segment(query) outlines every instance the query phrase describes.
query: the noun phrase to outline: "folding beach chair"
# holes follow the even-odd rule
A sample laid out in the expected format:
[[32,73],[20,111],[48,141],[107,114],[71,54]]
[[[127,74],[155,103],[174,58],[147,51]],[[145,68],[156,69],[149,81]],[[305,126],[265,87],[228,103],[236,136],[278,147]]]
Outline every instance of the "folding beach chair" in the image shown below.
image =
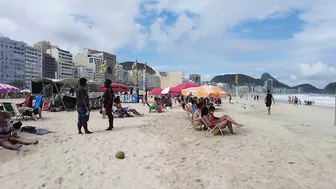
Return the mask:
[[223,137],[224,135],[224,134],[222,130],[220,129],[219,124],[218,122],[213,128],[210,128],[211,125],[209,125],[204,121],[203,117],[201,118],[203,122],[207,127],[207,130],[205,132],[205,136],[207,136],[211,133],[215,135],[216,133],[213,132],[220,130],[219,131]]
[[24,117],[18,110],[16,105],[14,103],[8,102],[0,102],[0,107],[2,104],[3,110],[4,110],[10,113],[12,117],[12,120],[22,120]]
[[199,117],[198,119],[201,119],[197,121],[201,121],[204,123],[200,125],[197,125],[197,126],[193,123],[197,120],[193,120],[193,112],[190,118],[190,123],[188,129],[189,130],[194,129],[198,131],[203,131],[204,129],[204,125],[205,125],[203,120]]
[[42,109],[44,111],[49,111],[51,103],[51,100],[48,98],[46,98],[43,104]]

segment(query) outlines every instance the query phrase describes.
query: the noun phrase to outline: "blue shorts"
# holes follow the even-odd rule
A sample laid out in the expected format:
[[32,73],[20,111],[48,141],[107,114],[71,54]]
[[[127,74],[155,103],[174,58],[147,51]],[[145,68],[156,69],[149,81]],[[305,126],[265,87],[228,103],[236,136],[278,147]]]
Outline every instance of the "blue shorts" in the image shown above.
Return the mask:
[[81,122],[85,122],[89,121],[89,113],[87,116],[87,110],[84,108],[77,108],[78,116],[78,121]]

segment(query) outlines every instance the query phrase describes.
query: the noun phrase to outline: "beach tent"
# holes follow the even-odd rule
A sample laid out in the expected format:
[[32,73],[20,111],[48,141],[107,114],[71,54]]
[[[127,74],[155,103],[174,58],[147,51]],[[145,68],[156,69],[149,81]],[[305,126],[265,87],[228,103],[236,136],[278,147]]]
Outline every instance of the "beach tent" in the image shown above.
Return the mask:
[[[53,94],[57,94],[61,97],[62,97],[61,93],[60,92],[60,84],[53,81],[53,80],[45,78],[33,78],[31,81],[31,93],[34,94],[38,94],[43,96],[47,96],[49,97],[55,95]],[[62,98],[61,98],[61,102],[65,108],[66,110],[66,107]]]

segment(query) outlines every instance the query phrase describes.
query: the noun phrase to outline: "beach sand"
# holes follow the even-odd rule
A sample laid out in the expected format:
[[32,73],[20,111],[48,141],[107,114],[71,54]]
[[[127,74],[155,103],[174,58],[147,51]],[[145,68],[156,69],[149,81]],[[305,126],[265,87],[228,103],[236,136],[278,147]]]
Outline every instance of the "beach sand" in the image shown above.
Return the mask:
[[[77,116],[76,112],[59,112],[55,113],[45,112],[43,120],[33,121],[25,121],[23,125],[29,125],[50,130],[56,132],[43,136],[38,136],[24,133],[20,136],[38,139],[40,144],[33,146],[24,146],[19,152],[0,149],[0,177],[1,189],[26,189],[51,188],[74,189],[78,188],[87,189],[105,189],[116,188],[129,189],[133,188],[188,189],[215,188],[222,189],[279,188],[292,189],[336,189],[336,129],[333,125],[333,109],[309,106],[294,107],[287,104],[276,104],[273,108],[273,115],[266,115],[263,102],[245,101],[239,100],[239,104],[229,104],[224,101],[223,108],[216,111],[216,115],[227,114],[246,126],[242,128],[235,128],[236,135],[231,136],[227,130],[224,137],[210,135],[206,137],[203,132],[187,129],[189,122],[186,114],[181,108],[177,107],[160,114],[155,113],[149,114],[148,109],[140,104],[124,104],[132,107],[145,114],[145,117],[123,118],[115,118],[115,130],[109,132],[104,130],[107,126],[108,119],[102,119],[98,111],[93,111],[90,118],[89,127],[94,133],[90,135],[78,135],[76,125]],[[127,158],[120,160],[115,158],[115,153],[120,150],[125,152]]]

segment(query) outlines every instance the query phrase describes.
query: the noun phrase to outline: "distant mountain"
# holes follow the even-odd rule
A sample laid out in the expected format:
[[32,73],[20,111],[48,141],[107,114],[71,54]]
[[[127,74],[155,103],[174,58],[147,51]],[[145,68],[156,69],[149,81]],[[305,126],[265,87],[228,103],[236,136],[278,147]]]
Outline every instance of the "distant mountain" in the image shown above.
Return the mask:
[[296,89],[297,91],[300,87],[302,88],[304,93],[321,93],[325,92],[321,89],[319,89],[314,86],[310,84],[303,84],[299,85],[296,86],[290,88],[292,89]]
[[[242,85],[246,84],[250,84],[258,86],[264,86],[264,82],[268,79],[272,79],[273,81],[273,87],[276,88],[281,88],[294,89],[299,90],[297,89],[301,87],[304,93],[313,93],[317,94],[321,93],[330,94],[335,94],[335,91],[336,83],[330,83],[323,89],[319,89],[314,86],[310,84],[303,84],[291,87],[281,82],[276,79],[271,75],[268,73],[263,73],[260,78],[261,79],[251,77],[247,75],[242,74],[238,74],[239,84]],[[224,75],[218,75],[214,77],[210,82],[221,83],[236,84],[234,83],[236,75],[237,74],[226,74]]]
[[[120,62],[119,64],[123,66],[123,69],[128,70],[132,70],[132,66],[134,62],[135,61],[128,61],[124,62]],[[150,67],[151,66],[146,65],[146,73],[153,74],[157,73]],[[142,70],[144,69],[144,65],[146,64],[138,62],[137,64],[137,68],[138,70]]]
[[[257,86],[264,86],[265,81],[268,79],[273,79],[273,87],[278,88],[290,88],[289,86],[282,83],[277,80],[269,74],[265,73],[260,77],[264,79],[253,78],[244,74],[238,74],[239,85],[240,84],[253,84]],[[217,82],[225,83],[234,84],[236,74],[226,74],[224,75],[218,75],[214,77],[211,81],[212,82],[214,82],[219,83]]]
[[323,90],[325,94],[335,94],[336,86],[336,82],[332,83],[330,83],[327,85],[326,86]]
[[263,73],[260,78],[261,80],[265,80],[269,79],[276,80],[275,78],[268,73]]

